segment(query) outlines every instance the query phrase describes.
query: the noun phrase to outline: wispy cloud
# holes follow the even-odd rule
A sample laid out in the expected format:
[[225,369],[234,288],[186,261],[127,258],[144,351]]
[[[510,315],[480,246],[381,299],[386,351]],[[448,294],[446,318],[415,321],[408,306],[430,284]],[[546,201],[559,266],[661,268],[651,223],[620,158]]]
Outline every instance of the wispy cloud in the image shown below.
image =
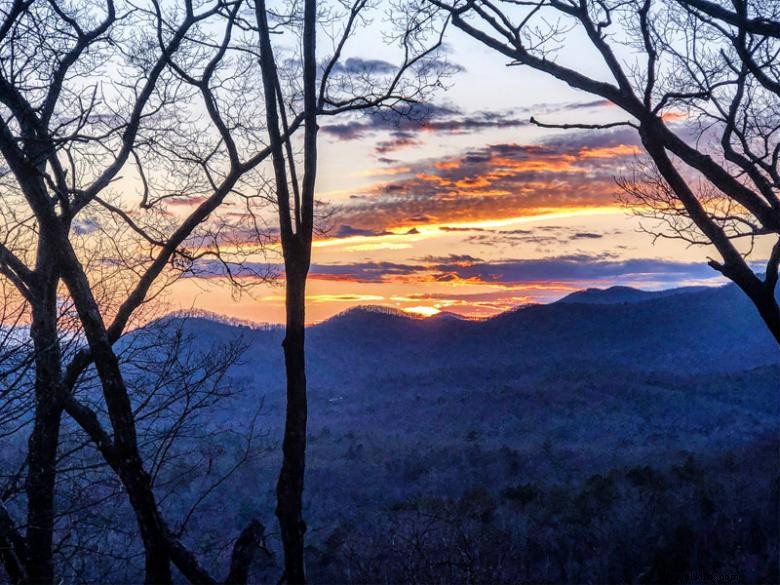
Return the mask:
[[[457,134],[495,128],[514,128],[529,125],[529,116],[512,111],[486,111],[466,113],[454,107],[431,104],[414,104],[402,109],[372,111],[352,120],[324,125],[321,129],[323,133],[339,140],[356,140],[382,132],[390,134],[390,139],[382,141],[379,145],[397,142],[418,142],[414,136],[426,133]],[[377,146],[376,153],[380,155],[390,151]]]
[[[391,139],[381,141],[376,149],[378,156],[392,151],[386,147],[393,144],[410,145],[418,142],[414,136],[425,133],[456,134],[493,129],[516,128],[528,126],[532,115],[546,115],[579,110],[594,110],[612,106],[606,99],[584,102],[571,102],[552,104],[537,104],[527,108],[504,110],[487,110],[466,112],[454,106],[429,103],[416,103],[389,110],[372,110],[350,120],[327,124],[322,127],[322,132],[337,140],[356,140],[382,132],[391,134]],[[359,59],[348,59],[344,66],[356,72],[364,70],[372,72],[388,70],[394,66],[384,61],[366,61]]]

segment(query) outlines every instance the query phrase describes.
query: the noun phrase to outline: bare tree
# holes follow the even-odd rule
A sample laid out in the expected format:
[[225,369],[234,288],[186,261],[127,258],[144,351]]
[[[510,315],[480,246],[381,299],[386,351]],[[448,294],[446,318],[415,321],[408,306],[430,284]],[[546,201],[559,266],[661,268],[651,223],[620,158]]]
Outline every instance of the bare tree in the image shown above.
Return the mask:
[[[63,409],[84,429],[123,484],[134,511],[145,550],[147,582],[171,582],[170,559],[193,581],[213,581],[169,529],[162,518],[140,450],[132,401],[113,344],[123,335],[139,307],[153,295],[163,273],[173,264],[176,269],[186,268],[198,259],[196,231],[234,189],[241,178],[266,158],[269,149],[254,150],[242,161],[233,141],[223,144],[218,132],[225,122],[215,105],[210,82],[226,53],[230,35],[211,44],[205,31],[233,20],[240,3],[218,1],[198,6],[188,2],[168,15],[157,1],[140,6],[107,0],[104,4],[17,1],[3,7],[0,29],[0,152],[3,158],[3,196],[5,227],[0,254],[0,271],[30,306],[35,378],[35,415],[28,448],[26,485],[27,503],[26,535],[10,526],[3,530],[12,549],[4,555],[8,572],[16,581],[54,582],[52,551],[57,454]],[[156,233],[147,229],[122,208],[109,202],[111,189],[125,171],[135,174],[141,197],[140,209],[155,209],[154,195],[158,193],[146,172],[145,159],[160,160],[160,149],[166,149],[168,163],[188,158],[209,193],[191,212]],[[102,206],[135,232],[147,252],[144,262],[128,266],[107,284],[89,274],[76,235],[90,227],[88,213]],[[197,149],[177,148],[186,131],[175,114],[187,104],[194,108],[194,98],[203,99],[212,131],[218,136],[205,156]],[[78,325],[88,344],[65,364],[58,325],[58,306],[66,291],[78,316]],[[94,363],[99,378],[111,432],[104,430],[101,416],[74,396],[73,389],[87,367]],[[201,56],[204,47],[211,51],[195,94],[172,72],[174,55],[183,59]],[[100,288],[126,292],[122,301],[105,305]],[[258,526],[249,524],[247,535],[255,533]],[[179,160],[169,155],[174,146]],[[247,562],[245,553],[235,557]]]
[[[277,510],[285,556],[284,580],[289,583],[305,583],[304,538],[306,527],[302,514],[307,426],[307,387],[305,359],[305,290],[311,260],[315,215],[315,182],[318,165],[317,136],[320,117],[391,107],[402,113],[438,86],[450,67],[436,54],[441,45],[441,32],[428,42],[432,22],[427,12],[397,11],[394,34],[387,33],[389,40],[399,42],[400,62],[393,66],[386,62],[383,73],[373,71],[368,60],[354,58],[351,65],[344,61],[350,40],[378,6],[364,0],[349,2],[319,2],[312,0],[290,4],[282,15],[269,11],[264,0],[256,0],[255,7],[264,93],[266,122],[271,148],[280,233],[285,268],[286,312],[284,347],[287,387],[287,397],[282,466],[277,485]],[[298,42],[295,55],[300,68],[295,76],[280,76],[272,37],[272,33],[283,33],[286,29]],[[302,121],[304,128],[300,155],[296,156],[292,140],[286,138],[290,119]],[[335,27],[336,32],[330,35],[332,53],[321,62],[317,50],[317,38]]]
[[[208,508],[220,505],[220,488],[236,486],[234,476],[265,450],[249,412],[244,426],[237,425],[236,408],[252,400],[245,384],[237,384],[226,374],[243,355],[247,344],[241,337],[222,343],[194,337],[199,325],[182,316],[159,319],[123,337],[116,346],[125,379],[132,396],[141,453],[147,464],[158,501],[177,538],[185,538],[207,567],[220,567],[233,541],[232,526],[228,518],[236,515],[237,508],[223,510],[221,523],[213,523],[214,513]],[[134,529],[133,514],[120,481],[79,426],[65,416],[62,423],[57,456],[56,505],[54,511],[53,563],[57,577],[67,582],[139,582],[143,576],[143,549]],[[26,423],[34,409],[27,392],[33,381],[28,377],[15,384],[18,388],[2,407],[2,435],[4,447],[0,470],[2,498],[8,519],[21,517],[25,509],[23,481]],[[79,402],[92,408],[102,420],[108,419],[100,397],[100,382],[92,370],[86,371],[73,391]],[[20,357],[3,362],[7,373],[32,354],[23,343],[8,344]],[[78,349],[80,341],[61,335],[62,353],[66,358]],[[61,332],[69,326],[62,321],[73,321],[73,308],[65,306],[60,314]],[[249,551],[255,550],[255,541],[262,544],[263,531],[258,524],[249,541]]]
[[[303,99],[294,73],[279,76],[269,45],[270,33],[264,5],[244,16],[242,0],[168,6],[151,0],[146,4],[30,2],[20,0],[3,10],[0,31],[0,151],[3,157],[4,244],[0,248],[0,269],[31,309],[36,408],[27,457],[27,533],[23,536],[6,513],[2,515],[3,560],[14,581],[53,582],[54,495],[63,411],[83,430],[121,484],[133,511],[144,548],[146,582],[170,583],[172,562],[190,582],[209,583],[215,580],[165,521],[154,486],[154,458],[147,460],[132,389],[115,346],[144,306],[174,275],[194,271],[203,259],[215,259],[230,274],[221,245],[227,231],[217,215],[227,197],[262,201],[263,179],[256,171],[269,156],[273,158],[283,251],[292,276],[288,280],[289,342],[285,343],[292,397],[280,490],[280,518],[297,567],[287,572],[288,579],[302,580],[302,523],[300,511],[305,441],[305,381],[303,356],[304,290],[313,230],[317,116],[339,114],[384,105],[395,107],[423,97],[425,88],[438,86],[440,65],[432,56],[436,46],[423,48],[415,39],[426,22],[412,19],[401,34],[403,62],[379,90],[372,72],[337,66],[345,45],[369,3],[338,4],[325,16],[331,24],[343,17],[343,35],[335,37],[333,57],[318,74],[314,41],[315,20],[325,14],[307,2],[304,19],[281,19],[273,28],[304,26]],[[229,580],[245,580],[261,526],[253,520],[236,541]],[[65,352],[57,309],[65,298],[77,317],[78,340],[86,340],[85,348]],[[299,191],[291,136],[303,126],[304,177]],[[102,399],[97,403],[82,400],[75,389],[94,371]],[[126,247],[92,215],[105,214],[136,240]],[[260,84],[253,84],[257,47],[241,37],[260,34]],[[184,213],[173,213],[165,206],[183,200],[190,204]],[[101,237],[109,254],[95,252],[94,239]],[[88,255],[98,253],[98,262],[86,262]],[[246,240],[256,242],[258,234],[252,230]],[[289,102],[282,95],[289,80]]]
[[[531,119],[541,126],[570,129],[603,129],[624,126],[636,128],[654,169],[623,180],[621,184],[669,228],[658,234],[713,246],[721,256],[708,264],[738,285],[754,303],[770,332],[780,344],[780,314],[776,294],[780,256],[780,184],[777,166],[779,152],[780,100],[777,55],[780,49],[778,5],[770,0],[618,0],[467,0],[452,2],[430,0],[426,2],[444,12],[460,30],[511,60],[511,65],[529,67],[548,74],[575,88],[606,99],[627,114],[626,121],[607,124],[547,124]],[[575,65],[565,65],[564,44],[579,32],[607,74],[603,77],[581,73]],[[756,270],[748,258],[754,246],[740,247],[739,241],[770,240],[771,248],[763,270]],[[686,124],[674,124],[668,119],[672,113],[686,117]]]

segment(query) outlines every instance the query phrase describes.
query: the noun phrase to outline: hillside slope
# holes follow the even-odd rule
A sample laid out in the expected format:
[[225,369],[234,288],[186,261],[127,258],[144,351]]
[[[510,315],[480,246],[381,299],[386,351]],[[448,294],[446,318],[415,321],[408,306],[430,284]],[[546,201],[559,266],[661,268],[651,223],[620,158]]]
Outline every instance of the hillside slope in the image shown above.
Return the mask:
[[[647,293],[629,290],[587,291],[554,304],[524,307],[485,321],[423,319],[372,308],[356,308],[309,329],[310,429],[306,497],[312,575],[324,582],[426,581],[653,582],[685,581],[694,569],[715,579],[723,566],[741,581],[775,582],[778,534],[775,499],[780,471],[780,351],[740,291],[729,287]],[[194,317],[182,325],[204,351],[239,336],[248,344],[245,358],[230,371],[241,393],[209,416],[239,429],[249,428],[259,407],[266,456],[253,460],[226,485],[240,509],[267,509],[270,526],[283,408],[282,329],[251,329]],[[454,554],[464,542],[479,561],[479,576],[467,577]],[[242,516],[220,518],[227,529],[241,526]],[[691,561],[684,552],[691,544],[704,552]]]

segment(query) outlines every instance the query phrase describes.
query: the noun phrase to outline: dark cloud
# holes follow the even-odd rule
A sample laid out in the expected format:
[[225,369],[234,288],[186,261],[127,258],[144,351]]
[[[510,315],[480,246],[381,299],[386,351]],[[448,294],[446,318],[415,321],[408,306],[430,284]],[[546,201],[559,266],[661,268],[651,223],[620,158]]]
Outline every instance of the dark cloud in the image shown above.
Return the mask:
[[571,239],[600,239],[604,237],[603,234],[594,233],[588,232],[578,232],[571,236]]
[[484,228],[474,227],[462,227],[448,226],[444,226],[439,229],[446,232],[480,232],[489,231]]
[[420,261],[431,264],[454,263],[466,263],[471,264],[485,262],[481,259],[467,254],[451,254],[446,256],[427,256],[420,259]]
[[321,132],[331,135],[342,140],[352,140],[364,137],[367,132],[366,124],[356,122],[352,123],[328,124],[321,126]]
[[445,106],[429,103],[412,103],[389,109],[370,110],[352,120],[340,123],[323,125],[322,132],[344,140],[351,140],[363,137],[374,132],[383,131],[400,132],[404,131],[419,132],[422,122],[455,116],[460,114],[459,110]]
[[262,280],[275,277],[284,271],[283,265],[278,264],[247,261],[243,262],[220,261],[215,259],[200,259],[183,276],[187,278],[218,279],[229,276],[236,279],[254,278]]
[[391,152],[421,145],[421,141],[415,138],[412,134],[405,132],[400,132],[393,135],[390,139],[377,142],[375,148],[375,152],[378,154],[385,155]]
[[388,262],[363,262],[351,264],[318,264],[312,265],[309,274],[311,278],[325,280],[346,280],[358,282],[378,282],[391,279],[395,277],[404,276],[424,271],[426,267],[422,265],[403,264]]
[[612,107],[614,104],[610,101],[605,99],[601,99],[592,101],[580,103],[576,103],[568,105],[567,109],[575,110],[582,109],[591,109],[605,107]]
[[83,219],[79,219],[74,222],[72,227],[73,231],[76,235],[86,235],[91,234],[97,231],[100,227],[98,221],[92,218],[87,218]]
[[592,110],[614,106],[611,101],[604,99],[598,99],[585,102],[564,102],[540,103],[534,104],[522,110],[528,113],[529,116],[559,114],[571,111],[586,110]]
[[327,234],[336,238],[343,238],[355,236],[368,236],[372,237],[377,236],[388,235],[390,232],[382,230],[361,229],[350,226],[351,225],[342,224],[331,234]]
[[[606,107],[612,104],[607,100],[594,100],[596,101],[555,104],[538,104],[522,110],[490,110],[471,112],[464,112],[455,107],[426,103],[414,103],[387,109],[369,111],[347,122],[336,123],[323,126],[322,132],[341,140],[353,140],[365,137],[377,132],[390,132],[396,134],[395,138],[401,140],[401,133],[406,134],[405,139],[409,145],[415,134],[424,133],[456,134],[487,129],[515,128],[528,125],[532,114],[555,114],[568,111],[585,110]],[[343,68],[362,72],[361,67],[374,72],[379,71],[383,72],[390,71],[393,66],[385,61],[366,61],[359,59],[348,59]],[[388,151],[377,149],[378,155]]]
[[506,245],[511,246],[523,244],[530,244],[539,246],[563,245],[574,240],[591,240],[602,239],[609,234],[576,231],[572,234],[572,228],[560,226],[539,226],[534,229],[492,230],[483,230],[487,234],[468,237],[466,241],[470,243],[488,246]]
[[367,60],[360,58],[349,58],[342,62],[337,62],[333,68],[333,73],[361,74],[366,75],[384,75],[394,73],[398,68],[391,63],[381,60]]
[[[455,108],[433,104],[413,104],[390,110],[371,111],[358,118],[345,122],[322,126],[323,132],[341,140],[352,140],[365,137],[376,132],[390,132],[393,139],[406,144],[417,144],[416,135],[425,132],[453,134],[492,128],[508,128],[524,126],[529,123],[527,117],[519,117],[512,112],[491,112],[487,111],[466,114]],[[377,148],[377,153],[381,155],[391,150],[385,148]],[[386,143],[392,145],[394,140],[390,140]]]
[[517,233],[507,232],[494,232],[489,235],[472,236],[465,240],[469,243],[492,247],[495,246],[517,246],[522,244],[540,246],[544,245],[563,244],[566,240],[555,235],[550,235],[535,233],[524,230],[516,230]]
[[[387,61],[376,59],[365,59],[358,57],[350,57],[343,61],[337,61],[331,70],[331,76],[355,76],[365,81],[371,78],[394,76],[399,72],[399,65],[394,64]],[[440,50],[437,54],[418,59],[411,65],[410,70],[417,75],[422,76],[450,75],[466,71],[465,67],[451,61],[445,57],[446,51]],[[299,60],[288,60],[287,65],[298,69],[301,65]],[[325,69],[327,62],[322,62],[320,66],[321,70]]]
[[[618,259],[608,253],[594,255],[578,254],[532,259],[512,259],[488,261],[469,255],[428,256],[405,263],[371,261],[337,264],[313,264],[310,271],[310,279],[363,283],[396,282],[418,283],[423,282],[465,282],[498,285],[507,287],[555,284],[576,288],[601,282],[631,284],[654,283],[668,286],[691,280],[719,279],[720,275],[704,263],[692,263],[651,259]],[[203,278],[223,278],[229,269],[234,278],[255,278],[283,274],[282,266],[251,262],[229,265],[214,261],[206,261],[198,264],[197,269],[188,275]]]
[[705,264],[636,259],[617,261],[600,256],[570,255],[543,259],[523,260],[510,260],[498,262],[465,264],[456,262],[439,264],[435,267],[443,274],[454,275],[459,279],[501,284],[518,284],[536,282],[586,281],[603,279],[610,280],[632,277],[643,279],[651,277],[656,280],[675,281],[686,279],[715,278],[717,274]]
[[384,282],[397,280],[446,282],[465,281],[511,286],[538,283],[576,283],[602,281],[675,283],[680,281],[719,278],[718,274],[703,263],[690,263],[649,259],[637,259],[619,260],[607,253],[598,255],[579,254],[535,259],[513,259],[490,262],[469,255],[431,256],[419,259],[417,263],[366,262],[348,264],[314,265],[311,272],[312,278],[347,280],[358,282]]
[[502,234],[513,235],[529,235],[534,233],[534,230],[524,229],[514,229],[512,230],[500,230],[496,233]]
[[420,59],[411,66],[411,70],[417,75],[423,77],[436,76],[441,74],[450,75],[465,72],[466,68],[459,64],[453,62],[446,58],[442,58],[438,55]]

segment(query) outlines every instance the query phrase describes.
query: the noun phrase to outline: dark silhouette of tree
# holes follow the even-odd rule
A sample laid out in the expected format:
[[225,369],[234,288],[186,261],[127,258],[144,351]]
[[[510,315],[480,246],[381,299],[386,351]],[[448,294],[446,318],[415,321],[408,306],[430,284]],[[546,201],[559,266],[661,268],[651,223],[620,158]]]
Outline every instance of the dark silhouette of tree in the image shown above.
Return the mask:
[[[234,142],[204,141],[176,116],[183,106],[197,107],[196,98],[204,99],[209,122],[217,132],[225,126],[211,82],[228,49],[231,28],[240,3],[218,1],[197,6],[188,2],[172,17],[156,1],[142,7],[107,0],[103,5],[16,1],[3,8],[0,29],[0,151],[3,159],[4,231],[0,254],[0,271],[30,306],[34,369],[34,419],[29,441],[25,487],[27,498],[26,534],[13,528],[9,515],[3,514],[3,539],[12,546],[3,555],[9,575],[19,582],[49,583],[55,580],[52,551],[57,454],[63,410],[82,427],[123,485],[134,511],[145,550],[146,581],[158,583],[171,582],[170,561],[191,581],[213,581],[163,521],[139,446],[134,408],[113,344],[122,336],[139,308],[159,291],[161,276],[172,267],[179,274],[205,255],[220,256],[219,250],[204,248],[196,233],[239,182],[271,152],[263,147],[240,159]],[[151,160],[162,165],[158,175],[184,164],[178,196],[197,194],[196,186],[207,185],[207,196],[180,220],[151,230],[110,200],[111,188],[126,171],[136,176],[141,197],[140,208],[156,219],[156,211],[173,193],[156,187],[147,173]],[[114,277],[109,284],[96,280],[78,244],[78,233],[95,228],[88,214],[102,208],[136,235],[145,248],[144,261],[126,265],[121,254],[113,259]],[[66,293],[72,303],[86,346],[65,363],[58,324],[59,304]],[[76,398],[73,389],[91,364],[97,372],[111,432],[96,411]],[[206,48],[211,51],[193,94],[177,75],[173,58],[202,59]],[[213,44],[206,31],[218,25],[228,33]],[[237,544],[246,543],[259,530],[253,521]],[[99,295],[101,289],[112,291],[111,304]],[[236,562],[246,562],[248,554],[236,552]],[[245,574],[239,566],[231,574]]]
[[[690,243],[712,245],[721,256],[708,264],[738,285],[752,301],[772,334],[780,342],[780,311],[776,295],[780,254],[780,191],[778,126],[780,98],[777,53],[780,48],[780,6],[770,0],[615,0],[587,0],[455,1],[430,0],[457,28],[511,60],[512,66],[527,66],[550,75],[579,90],[598,96],[619,107],[630,119],[608,124],[547,124],[531,119],[540,126],[569,129],[604,129],[622,126],[636,128],[653,169],[619,181],[629,196],[636,198],[652,217],[667,223],[656,235],[680,238]],[[606,73],[603,77],[583,73],[574,66],[567,66],[562,48],[575,34],[583,38]],[[770,243],[771,250],[762,271],[748,259],[756,239]],[[671,117],[685,116],[685,123],[672,123]],[[738,244],[743,240],[751,243],[746,249]]]
[[[305,0],[302,5],[291,3],[283,17],[269,12],[263,0],[257,0],[256,7],[267,128],[272,152],[275,193],[285,270],[286,314],[284,349],[287,384],[287,397],[282,466],[277,485],[277,509],[285,558],[284,581],[297,584],[305,582],[304,544],[305,524],[302,513],[307,427],[307,387],[305,357],[305,296],[307,275],[310,267],[315,220],[315,182],[318,164],[317,143],[318,121],[320,117],[384,108],[399,116],[409,114],[413,105],[438,86],[449,71],[448,64],[435,56],[441,44],[440,32],[431,43],[425,40],[432,30],[429,14],[411,11],[399,13],[395,35],[403,53],[399,65],[384,64],[389,71],[374,72],[368,65],[352,70],[341,62],[348,42],[374,6],[364,0],[331,3]],[[300,38],[300,72],[286,96],[275,57],[271,34],[284,27],[273,30],[269,23],[269,13],[279,22],[293,23],[293,33]],[[340,32],[333,35],[332,54],[321,66],[317,50],[317,34],[328,24],[338,24]],[[285,139],[291,118],[303,124],[302,154],[296,158],[291,139]]]

